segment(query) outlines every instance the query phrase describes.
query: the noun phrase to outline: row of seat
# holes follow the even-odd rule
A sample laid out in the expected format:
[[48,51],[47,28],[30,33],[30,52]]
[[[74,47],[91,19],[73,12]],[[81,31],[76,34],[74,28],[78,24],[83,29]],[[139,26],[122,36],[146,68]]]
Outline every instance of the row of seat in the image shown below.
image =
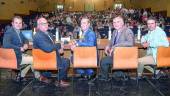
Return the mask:
[[[113,58],[114,60],[112,70],[129,69],[137,69],[138,65],[138,48],[136,47],[116,47],[114,52],[114,56]],[[98,64],[97,51],[96,47],[76,47],[74,51],[74,60],[72,68],[99,68]],[[33,49],[32,51],[33,59],[33,68],[36,70],[58,70],[57,66],[56,65],[57,61],[56,60],[56,52],[54,51],[50,53],[47,53],[41,50],[37,49]],[[13,49],[8,49],[0,48],[0,68],[11,69],[18,69],[17,67],[17,63],[15,54]],[[170,47],[159,47],[158,49],[157,62],[157,66],[158,68],[163,67],[170,67]]]

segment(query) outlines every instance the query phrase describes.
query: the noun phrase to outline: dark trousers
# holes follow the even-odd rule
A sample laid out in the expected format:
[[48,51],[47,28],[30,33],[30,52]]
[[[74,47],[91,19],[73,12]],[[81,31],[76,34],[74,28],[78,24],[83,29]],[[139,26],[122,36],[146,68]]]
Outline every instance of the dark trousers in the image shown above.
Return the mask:
[[59,70],[59,78],[58,76],[59,80],[63,80],[67,78],[67,72],[70,65],[70,60],[67,58],[61,57],[61,63],[58,64]]
[[101,65],[100,73],[102,78],[108,79],[106,78],[108,78],[108,74],[111,69],[113,62],[113,57],[111,56],[107,56],[102,59],[100,65],[101,63],[100,67]]

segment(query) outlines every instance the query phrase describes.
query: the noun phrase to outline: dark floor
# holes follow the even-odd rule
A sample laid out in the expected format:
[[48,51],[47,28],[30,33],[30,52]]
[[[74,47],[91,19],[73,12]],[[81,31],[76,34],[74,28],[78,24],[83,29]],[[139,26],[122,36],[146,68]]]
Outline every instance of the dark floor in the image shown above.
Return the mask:
[[10,78],[10,74],[7,75],[5,72],[5,76],[1,71],[0,80],[0,96],[170,96],[170,79],[167,79],[167,77],[164,77],[156,80],[154,79],[150,79],[144,78],[146,79],[139,80],[139,84],[137,86],[136,80],[131,79],[127,80],[125,80],[113,79],[109,81],[105,81],[95,80],[96,81],[92,84],[88,84],[88,80],[82,80],[79,78],[74,78],[72,83],[72,78],[70,78],[70,80],[71,86],[64,88],[60,87],[56,87],[53,83],[49,84],[46,84],[42,82],[40,82],[31,78],[28,78],[27,81],[23,82],[17,82],[14,80],[8,78]]

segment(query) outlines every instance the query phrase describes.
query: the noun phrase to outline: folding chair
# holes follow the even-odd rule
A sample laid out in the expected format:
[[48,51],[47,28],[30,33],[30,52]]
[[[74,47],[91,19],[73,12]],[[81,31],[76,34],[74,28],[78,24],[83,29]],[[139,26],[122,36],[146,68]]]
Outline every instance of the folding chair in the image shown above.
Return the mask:
[[[0,68],[5,69],[13,69],[11,70],[15,69],[13,70],[18,70],[17,63],[16,55],[15,54],[14,49],[12,49],[0,48]],[[19,76],[19,72],[21,71],[17,72],[16,78]],[[11,72],[11,76],[12,78],[12,74]]]
[[157,64],[158,65],[154,66],[154,77],[156,77],[156,69],[166,69],[170,67],[170,47],[159,47],[157,50]]
[[[150,65],[154,70],[154,74],[153,75],[155,79],[157,79],[156,76],[156,69],[168,69],[170,66],[170,47],[158,47],[157,52],[157,65]],[[160,90],[158,87],[159,86],[154,85],[156,84],[154,81],[154,83],[148,79],[146,79],[149,84],[162,96],[165,96]]]
[[[97,73],[98,73],[98,69],[97,58],[97,51],[96,47],[77,47],[74,49],[73,58],[74,58],[73,63],[73,69],[74,71],[74,68],[85,68],[83,69],[88,68],[95,68],[97,69]],[[90,87],[89,90],[89,95],[91,94],[90,91],[91,86],[92,82],[97,78],[95,78],[90,81],[88,83]],[[73,72],[72,83],[73,83],[74,72]]]
[[[56,52],[55,51],[48,53],[43,51],[39,49],[32,49],[33,61],[33,69],[36,70],[42,71],[42,70],[46,71],[51,70],[58,70],[58,74],[59,72],[57,65]],[[58,79],[59,81],[59,78]]]
[[[113,54],[114,54],[113,59],[113,64],[112,68],[111,73],[112,71],[113,70],[122,70],[133,69],[137,69],[138,65],[138,48],[136,47],[116,47]],[[136,73],[136,78],[137,76],[137,71]],[[138,78],[137,80],[137,85],[138,83]]]
[[73,58],[74,58],[73,63],[73,68],[98,68],[97,61],[97,52],[96,47],[77,47],[74,49]]
[[98,39],[97,42],[97,46],[99,54],[99,60],[101,60],[104,56],[105,52],[104,54],[104,48],[108,45],[109,41],[108,39]]

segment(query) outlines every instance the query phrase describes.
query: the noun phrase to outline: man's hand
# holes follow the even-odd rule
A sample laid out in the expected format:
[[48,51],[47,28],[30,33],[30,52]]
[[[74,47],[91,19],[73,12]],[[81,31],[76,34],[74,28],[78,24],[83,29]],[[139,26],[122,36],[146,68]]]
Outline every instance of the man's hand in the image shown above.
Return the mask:
[[71,46],[76,44],[76,41],[74,40],[70,42],[69,45]]
[[114,47],[112,47],[109,52],[109,56],[112,56],[114,49]]
[[71,50],[73,51],[76,46],[77,42],[75,40],[71,42],[70,47],[71,45]]
[[61,49],[64,49],[64,44],[65,43],[61,42]]
[[71,50],[74,51],[74,48],[77,46],[75,45],[71,45]]
[[105,50],[105,54],[108,55],[110,54],[110,47],[108,46],[106,46]]
[[22,47],[20,47],[20,51],[23,52],[26,50]]
[[149,43],[148,42],[144,42],[143,44],[142,42],[142,46],[145,48],[149,47]]
[[62,50],[61,48],[59,51],[60,54],[63,54],[64,52],[63,48]]
[[24,44],[23,49],[26,50],[28,49],[28,44]]

